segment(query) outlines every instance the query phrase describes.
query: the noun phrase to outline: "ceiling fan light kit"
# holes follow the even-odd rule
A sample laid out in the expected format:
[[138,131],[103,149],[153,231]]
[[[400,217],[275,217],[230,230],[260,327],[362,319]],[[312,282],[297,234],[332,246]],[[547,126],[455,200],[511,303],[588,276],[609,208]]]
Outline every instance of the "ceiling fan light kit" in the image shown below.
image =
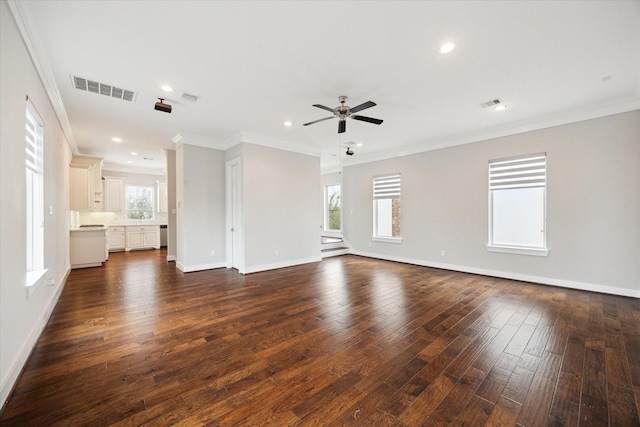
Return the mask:
[[327,117],[306,123],[302,126],[306,126],[330,119],[337,118],[339,119],[338,129],[338,133],[344,133],[346,130],[346,119],[348,118],[378,125],[380,125],[384,120],[358,115],[352,114],[363,110],[378,105],[370,100],[354,107],[350,107],[344,103],[348,100],[348,96],[339,96],[340,105],[334,108],[327,107],[320,104],[314,104],[313,106],[333,113],[333,116]]

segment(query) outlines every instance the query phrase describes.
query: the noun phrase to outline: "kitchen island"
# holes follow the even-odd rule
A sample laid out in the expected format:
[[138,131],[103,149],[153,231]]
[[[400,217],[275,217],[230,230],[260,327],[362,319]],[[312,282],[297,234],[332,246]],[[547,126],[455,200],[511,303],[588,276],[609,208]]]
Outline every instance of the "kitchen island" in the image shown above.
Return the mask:
[[103,262],[108,259],[106,227],[99,225],[94,226],[82,226],[78,228],[72,228],[70,231],[70,263],[72,269],[101,266]]

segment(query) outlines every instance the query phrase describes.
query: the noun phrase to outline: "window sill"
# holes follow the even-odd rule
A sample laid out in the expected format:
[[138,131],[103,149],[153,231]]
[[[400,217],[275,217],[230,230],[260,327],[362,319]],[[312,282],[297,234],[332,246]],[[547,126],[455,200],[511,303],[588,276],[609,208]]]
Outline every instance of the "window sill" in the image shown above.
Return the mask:
[[391,243],[402,243],[402,238],[398,237],[384,237],[372,236],[372,241],[382,242]]
[[40,284],[44,282],[44,278],[48,270],[49,269],[39,270],[35,271],[27,272],[26,277],[26,282],[25,286],[27,290],[27,295],[28,297],[34,294],[39,287]]
[[549,251],[548,249],[532,248],[517,247],[509,246],[487,245],[487,250],[491,252],[507,253],[524,255],[541,256],[546,257]]

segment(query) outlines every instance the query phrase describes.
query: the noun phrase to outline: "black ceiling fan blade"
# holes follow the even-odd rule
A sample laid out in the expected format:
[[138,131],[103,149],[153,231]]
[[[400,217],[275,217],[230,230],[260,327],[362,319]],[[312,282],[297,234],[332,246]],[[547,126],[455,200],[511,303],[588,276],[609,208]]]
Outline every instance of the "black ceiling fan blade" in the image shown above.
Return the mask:
[[369,117],[357,115],[351,115],[353,116],[349,116],[353,119],[362,121],[379,125],[384,122],[382,121],[384,120]]
[[338,129],[338,133],[344,133],[346,130],[346,121],[344,120],[340,120],[339,123]]
[[377,104],[371,101],[368,101],[352,108],[350,108],[350,112],[353,113],[372,107],[377,105]]
[[335,118],[335,116],[330,116],[332,117],[328,117],[320,119],[310,122],[303,124],[303,126],[307,126],[313,124],[323,121]]
[[327,111],[329,111],[335,114],[336,109],[328,107],[318,104],[313,104],[313,106],[319,108],[323,109]]

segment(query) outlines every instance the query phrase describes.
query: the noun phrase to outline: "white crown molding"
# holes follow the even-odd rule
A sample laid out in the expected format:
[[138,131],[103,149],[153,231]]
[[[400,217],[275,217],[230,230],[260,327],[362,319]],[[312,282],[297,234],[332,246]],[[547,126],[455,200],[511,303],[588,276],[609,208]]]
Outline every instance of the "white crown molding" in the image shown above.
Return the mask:
[[249,132],[243,131],[240,133],[242,142],[249,143],[292,152],[318,157],[321,155],[321,150],[317,148],[289,142]]
[[560,116],[552,114],[532,120],[525,121],[502,128],[489,130],[485,132],[476,132],[458,135],[438,140],[429,140],[393,151],[360,156],[343,160],[343,167],[395,158],[430,151],[489,140],[538,130],[570,124],[633,111],[640,109],[640,96],[629,99],[602,106],[572,111]]
[[46,51],[43,46],[37,29],[30,24],[29,13],[26,6],[29,2],[13,0],[6,0],[25,44],[57,117],[64,134],[71,149],[75,155],[79,152],[65,108],[46,54]]
[[233,134],[223,140],[219,140],[209,137],[181,132],[179,138],[173,138],[177,139],[176,148],[183,144],[192,145],[215,149],[224,151],[242,143],[248,143],[312,156],[316,157],[320,157],[321,153],[319,149],[289,142],[245,131],[241,131]]

